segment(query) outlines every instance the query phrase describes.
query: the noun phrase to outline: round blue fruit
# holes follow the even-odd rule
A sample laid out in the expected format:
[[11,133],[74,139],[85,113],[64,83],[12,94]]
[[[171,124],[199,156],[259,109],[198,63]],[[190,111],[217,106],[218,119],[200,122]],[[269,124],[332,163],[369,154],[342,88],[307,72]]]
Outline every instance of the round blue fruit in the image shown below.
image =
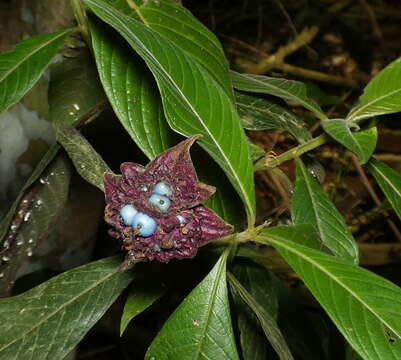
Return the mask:
[[163,213],[167,212],[169,208],[171,203],[170,199],[165,196],[159,195],[154,193],[154,195],[153,193],[149,199],[149,202],[151,205],[162,213]]
[[154,234],[156,230],[157,226],[157,224],[155,220],[151,217],[141,212],[138,212],[135,216],[132,223],[132,228],[133,226],[134,230],[139,230],[139,235],[143,237],[148,237]]
[[153,190],[153,193],[156,194],[168,197],[172,195],[172,190],[170,186],[165,182],[160,182],[156,184]]
[[129,204],[128,204],[123,207],[122,207],[120,211],[120,215],[127,226],[131,226],[132,223],[135,216],[138,212],[133,205]]

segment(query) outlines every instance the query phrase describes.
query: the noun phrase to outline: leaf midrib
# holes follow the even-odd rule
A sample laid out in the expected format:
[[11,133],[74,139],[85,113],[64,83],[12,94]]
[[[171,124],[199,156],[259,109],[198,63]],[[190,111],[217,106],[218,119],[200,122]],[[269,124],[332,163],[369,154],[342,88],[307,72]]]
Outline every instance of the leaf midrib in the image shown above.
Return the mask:
[[[253,105],[242,103],[244,102],[236,101],[237,106],[260,112],[263,113],[273,116],[278,116],[276,117],[283,118],[286,122],[286,118],[281,114],[285,111],[278,113],[270,110],[270,108],[260,108]],[[292,115],[287,115],[290,116]]]
[[388,179],[388,177],[382,172],[380,168],[378,168],[372,161],[371,165],[382,177],[382,178],[399,197],[401,198],[401,192],[395,187],[393,185]]
[[[51,43],[55,41],[65,34],[71,30],[67,30],[60,33],[56,36],[54,38],[50,38],[48,41],[44,42],[31,53],[23,58],[7,71],[4,73],[3,77],[0,77],[0,83],[2,82],[23,63],[27,61],[32,57],[38,52]],[[17,48],[11,51],[12,52],[14,53],[21,49],[18,48],[21,44],[18,44]]]
[[[356,118],[358,118],[358,113],[364,112],[363,111],[364,109],[375,104],[375,103],[380,101],[387,97],[388,97],[392,96],[398,92],[401,92],[401,87],[397,89],[392,91],[393,92],[388,93],[377,98],[372,101],[365,104],[360,107],[355,109],[355,111],[350,113],[349,117],[347,117],[348,122],[349,121],[353,121]],[[382,114],[388,113],[386,111],[384,112],[378,112]],[[369,114],[365,114],[365,116],[370,116]]]
[[303,177],[304,177],[307,190],[309,197],[311,201],[315,219],[316,220],[316,224],[318,228],[319,234],[322,236],[324,234],[322,230],[322,226],[320,218],[317,215],[317,209],[316,202],[314,198],[313,193],[311,189],[311,185],[309,181],[309,174],[306,173],[306,169],[300,159],[299,161],[299,166],[302,172]]
[[[86,0],[87,3],[91,3],[93,7],[98,8],[104,11],[124,28],[126,33],[129,34],[128,38],[129,38],[128,42],[132,41],[131,38],[135,38],[137,43],[141,45],[140,46],[153,61],[156,64],[160,65],[159,68],[169,81],[172,86],[176,91],[198,120],[222,156],[231,173],[234,177],[238,186],[241,190],[241,192],[245,201],[248,215],[250,218],[248,223],[253,223],[253,206],[251,205],[249,197],[243,186],[242,182],[238,177],[237,172],[233,169],[232,165],[227,156],[200,116],[175,82],[170,75],[147,48],[143,44],[130,30],[121,20],[112,13],[92,0]],[[127,21],[137,21],[122,14],[121,15],[122,17],[126,17]],[[211,80],[215,82],[218,87],[222,86],[210,75]],[[198,67],[202,73],[204,68]],[[171,47],[176,47],[172,42]],[[188,56],[184,51],[183,56]],[[198,63],[190,62],[196,65]],[[164,37],[164,41],[168,41]]]
[[362,148],[352,132],[345,121],[346,120],[334,120],[332,121],[337,121],[344,127],[346,134],[348,134],[354,146],[358,149],[359,153],[358,155],[360,156],[364,154],[364,152]]
[[195,351],[195,355],[194,359],[199,359],[202,352],[203,344],[206,338],[207,329],[208,327],[212,311],[216,298],[216,294],[220,283],[220,279],[225,266],[228,254],[228,250],[223,255],[221,259],[221,263],[219,266],[215,279],[212,289],[210,293],[209,300],[208,302],[209,306],[207,310],[206,317],[204,321],[204,325],[201,330],[201,335],[199,343]]
[[[306,168],[302,162],[301,165],[301,169],[305,182],[307,188],[308,194],[310,197],[319,233],[322,237],[323,233],[326,240],[327,238],[325,235],[322,231],[323,222],[317,214],[317,204],[313,195],[312,187],[310,181],[312,181],[309,176],[310,175],[306,173]],[[333,249],[333,246],[326,242],[324,242],[324,245],[328,247],[331,251],[335,252],[339,257],[345,259],[344,254],[338,253],[338,249],[339,247],[343,248],[346,253],[351,256],[353,262],[354,258],[353,254],[349,251],[347,246],[340,241],[341,242],[336,242],[336,245],[340,245]]]
[[114,270],[111,274],[94,283],[93,285],[82,292],[65,303],[60,307],[58,307],[55,311],[51,312],[48,316],[44,318],[15,339],[1,348],[0,347],[0,352],[17,342],[24,339],[25,336],[33,331],[39,327],[45,322],[54,316],[58,314],[58,312],[62,311],[79,298],[92,290],[106,281],[111,277],[117,274],[117,270]]
[[[246,76],[248,75],[241,74],[237,73],[239,74],[235,74],[236,76],[243,77],[247,79],[252,79],[250,80],[254,81],[259,84],[262,84],[263,86],[270,87],[278,91],[279,91],[289,95],[288,96],[293,98],[297,98],[299,103],[309,110],[315,114],[322,120],[326,119],[326,116],[321,112],[312,106],[308,105],[310,104],[304,100],[297,95],[295,95],[281,88],[276,86],[269,83],[266,83],[254,77]],[[276,80],[278,79],[272,78]]]
[[[265,237],[267,242],[275,244],[279,247],[284,247],[288,251],[302,258],[306,261],[308,261],[313,265],[324,273],[329,278],[352,295],[374,315],[378,320],[384,324],[396,335],[401,338],[401,334],[398,333],[398,331],[394,330],[390,324],[389,324],[383,319],[369,306],[359,297],[357,293],[356,293],[343,283],[336,277],[324,267],[314,261],[314,260],[303,253],[298,251],[292,247],[284,244],[289,241],[285,239],[279,238],[279,240],[274,239],[275,235],[269,237]],[[345,264],[347,266],[351,266],[353,265]],[[263,234],[261,237],[264,238]],[[306,248],[308,250],[312,250],[307,248]]]

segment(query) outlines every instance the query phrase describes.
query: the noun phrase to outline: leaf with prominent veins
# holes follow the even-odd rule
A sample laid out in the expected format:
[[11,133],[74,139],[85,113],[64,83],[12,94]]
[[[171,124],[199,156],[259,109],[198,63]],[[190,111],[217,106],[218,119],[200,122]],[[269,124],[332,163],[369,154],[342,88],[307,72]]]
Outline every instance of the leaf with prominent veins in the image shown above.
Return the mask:
[[119,262],[118,258],[108,258],[85,265],[63,273],[21,295],[0,300],[0,360],[17,360],[46,359],[59,360],[64,359],[105,312],[132,279],[132,273],[126,272],[118,272]]
[[0,54],[0,113],[7,109],[11,105],[17,103],[32,87],[40,77],[56,53],[63,42],[65,37],[71,30],[65,30],[55,33],[38,35],[27,39],[20,42],[15,49],[4,53]]
[[167,119],[171,127],[176,131],[186,136],[197,134],[203,135],[199,143],[214,159],[222,168],[243,200],[247,211],[249,224],[253,224],[255,217],[255,205],[252,163],[250,157],[250,150],[235,107],[230,98],[213,77],[207,72],[203,66],[190,57],[172,42],[167,40],[155,31],[134,19],[121,13],[103,0],[84,0],[96,15],[116,29],[145,61],[155,77],[160,90]]
[[401,289],[390,282],[368,271],[351,264],[345,261],[304,246],[293,241],[287,240],[285,236],[264,234],[256,238],[257,242],[273,245],[305,283],[347,340],[358,353],[366,360],[397,360],[401,358]]
[[175,359],[186,360],[219,359],[235,360],[239,359],[235,344],[231,322],[226,280],[226,263],[229,252],[225,251],[210,273],[206,277],[184,300],[167,321],[158,335],[150,346],[145,358],[146,360],[156,359],[160,360]]

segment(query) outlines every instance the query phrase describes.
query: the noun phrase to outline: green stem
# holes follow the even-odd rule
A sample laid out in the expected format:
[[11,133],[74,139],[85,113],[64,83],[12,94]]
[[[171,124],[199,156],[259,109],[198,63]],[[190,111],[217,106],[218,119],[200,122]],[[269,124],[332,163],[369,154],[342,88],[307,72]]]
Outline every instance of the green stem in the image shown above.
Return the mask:
[[82,36],[89,47],[91,43],[90,38],[90,33],[88,23],[88,21],[84,7],[81,1],[82,0],[71,0],[71,4],[74,14],[75,17],[80,29]]
[[149,26],[148,22],[146,20],[141,13],[139,7],[135,2],[134,0],[126,0],[127,4],[136,12],[138,16],[145,25]]
[[277,157],[271,157],[270,155],[266,155],[265,157],[255,163],[254,170],[255,171],[265,170],[269,169],[274,168],[286,161],[291,160],[298,157],[307,152],[320,146],[328,141],[328,137],[324,134],[323,134],[315,138],[290,150],[285,152]]

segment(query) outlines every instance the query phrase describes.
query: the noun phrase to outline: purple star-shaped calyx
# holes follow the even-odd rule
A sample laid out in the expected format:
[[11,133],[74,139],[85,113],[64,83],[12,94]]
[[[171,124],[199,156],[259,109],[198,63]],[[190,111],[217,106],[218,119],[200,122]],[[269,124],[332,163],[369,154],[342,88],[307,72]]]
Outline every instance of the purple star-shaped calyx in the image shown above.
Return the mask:
[[194,135],[158,156],[145,167],[135,163],[123,163],[120,168],[122,175],[106,174],[104,179],[106,204],[105,213],[105,221],[114,228],[109,230],[110,235],[122,241],[123,246],[128,252],[127,261],[131,263],[146,260],[157,260],[163,262],[167,262],[172,259],[190,258],[196,255],[198,247],[214,239],[229,234],[233,228],[211,210],[200,204],[215,193],[215,188],[199,182],[189,154],[189,149],[200,135]]

